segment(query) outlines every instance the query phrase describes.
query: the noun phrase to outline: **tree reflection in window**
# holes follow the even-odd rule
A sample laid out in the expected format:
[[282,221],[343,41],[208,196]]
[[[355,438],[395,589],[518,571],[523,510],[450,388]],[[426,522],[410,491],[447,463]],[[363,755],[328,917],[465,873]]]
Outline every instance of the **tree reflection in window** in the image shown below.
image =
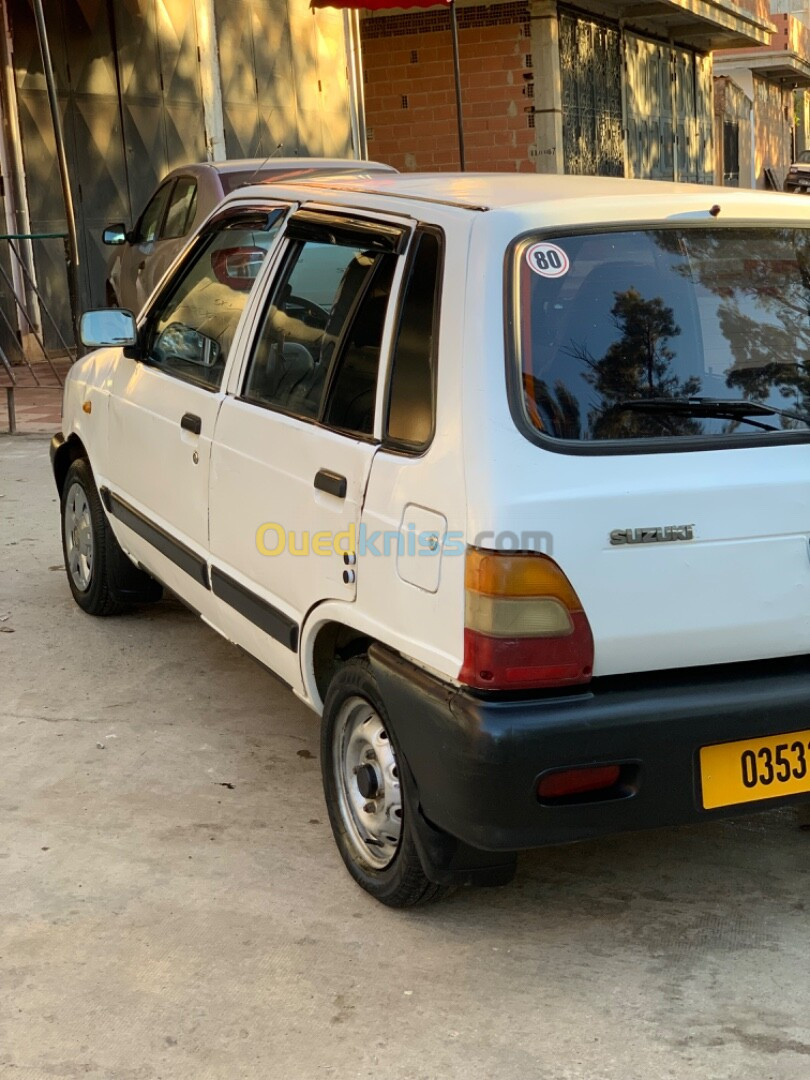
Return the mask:
[[[625,408],[622,402],[702,396],[711,399],[744,399],[803,412],[810,412],[810,230],[790,227],[699,226],[634,230],[556,238],[569,258],[570,270],[560,279],[546,280],[522,263],[520,335],[524,398],[529,421],[538,429],[559,438],[596,440],[695,435],[726,435],[751,426],[736,417],[687,415],[685,410]],[[799,420],[783,417],[774,422],[785,428],[804,427]]]
[[586,433],[582,436],[579,403],[563,381],[556,380],[552,390],[544,381],[525,376],[525,390],[540,416],[545,416],[557,437],[603,439],[700,434],[701,423],[693,418],[629,410],[620,404],[630,399],[653,398],[679,398],[699,393],[701,380],[694,375],[682,380],[672,368],[677,355],[669,343],[681,333],[672,308],[666,305],[662,297],[644,298],[636,287],[614,293],[615,298],[610,314],[618,336],[601,357],[594,356],[584,343],[573,342],[561,351],[585,367],[580,374],[596,393],[596,400],[589,410]]
[[[681,274],[691,274],[697,283],[717,298],[716,317],[733,362],[725,368],[723,381],[726,390],[755,401],[792,406],[803,412],[810,408],[810,241],[805,230],[784,228],[755,230],[692,230],[676,234],[661,231],[657,235],[658,246],[687,256],[678,269]],[[790,428],[802,425],[785,417],[781,425]]]

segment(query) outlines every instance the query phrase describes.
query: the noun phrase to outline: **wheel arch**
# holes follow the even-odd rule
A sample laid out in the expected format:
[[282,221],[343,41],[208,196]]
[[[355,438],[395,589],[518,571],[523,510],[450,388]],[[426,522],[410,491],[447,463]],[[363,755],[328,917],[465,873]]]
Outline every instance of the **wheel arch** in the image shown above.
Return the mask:
[[54,450],[52,462],[54,477],[58,492],[61,498],[66,477],[71,464],[75,461],[83,458],[89,462],[89,456],[83,442],[76,433],[72,433]]
[[340,666],[352,658],[367,653],[369,646],[377,640],[372,634],[337,618],[323,617],[308,632],[303,643],[302,660],[304,684],[308,695],[319,713],[322,709],[329,684]]

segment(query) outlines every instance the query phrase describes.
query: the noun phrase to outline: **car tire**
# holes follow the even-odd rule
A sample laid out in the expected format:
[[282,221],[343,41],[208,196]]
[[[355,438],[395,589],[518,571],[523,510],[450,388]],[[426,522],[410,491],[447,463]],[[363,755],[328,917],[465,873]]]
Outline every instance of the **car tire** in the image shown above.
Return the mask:
[[62,545],[67,578],[74,600],[83,611],[94,616],[108,616],[122,612],[133,603],[154,603],[162,597],[162,588],[159,583],[135,566],[120,547],[109,524],[97,490],[89,462],[80,457],[71,464],[66,475],[61,496]]
[[327,692],[321,727],[321,758],[324,793],[333,834],[344,863],[354,880],[368,893],[383,904],[396,908],[410,907],[437,900],[452,890],[429,880],[420,861],[402,793],[402,777],[397,764],[397,752],[386,709],[367,657],[356,657],[346,662],[335,674]]

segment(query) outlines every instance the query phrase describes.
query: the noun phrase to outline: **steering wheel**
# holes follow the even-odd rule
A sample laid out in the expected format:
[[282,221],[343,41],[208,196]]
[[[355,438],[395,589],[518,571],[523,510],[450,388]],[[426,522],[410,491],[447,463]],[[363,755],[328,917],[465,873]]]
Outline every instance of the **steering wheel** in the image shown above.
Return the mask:
[[330,313],[314,302],[305,298],[294,295],[289,295],[284,302],[284,312],[292,318],[298,318],[307,325],[322,330],[326,328]]

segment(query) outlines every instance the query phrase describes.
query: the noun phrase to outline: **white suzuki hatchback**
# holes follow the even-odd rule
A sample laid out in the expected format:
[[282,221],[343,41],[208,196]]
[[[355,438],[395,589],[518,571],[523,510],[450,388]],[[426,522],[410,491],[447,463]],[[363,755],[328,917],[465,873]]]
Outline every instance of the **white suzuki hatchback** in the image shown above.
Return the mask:
[[83,319],[84,344],[102,347],[74,365],[65,389],[64,431],[52,441],[69,585],[79,606],[97,616],[158,597],[164,584],[209,624],[283,678],[322,719],[322,777],[334,835],[349,872],[368,892],[392,907],[419,903],[458,883],[507,881],[518,850],[647,826],[698,821],[806,800],[810,791],[810,234],[803,209],[789,196],[597,178],[445,175],[311,181],[235,192],[200,229],[135,320],[124,311],[90,312]]

